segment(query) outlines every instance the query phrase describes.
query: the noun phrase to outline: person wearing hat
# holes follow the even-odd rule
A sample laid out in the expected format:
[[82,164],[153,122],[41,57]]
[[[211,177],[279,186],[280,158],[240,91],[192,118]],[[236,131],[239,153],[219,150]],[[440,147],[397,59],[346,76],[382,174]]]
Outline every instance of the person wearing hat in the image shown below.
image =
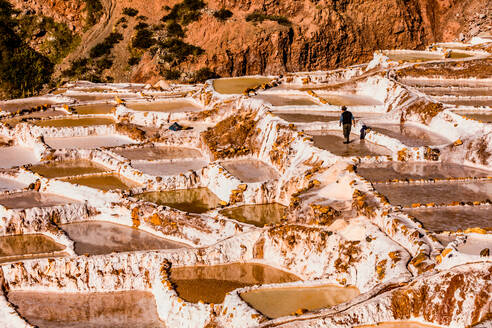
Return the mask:
[[352,126],[353,124],[355,127],[355,122],[353,114],[349,111],[347,111],[347,107],[346,106],[342,106],[341,111],[342,109],[342,113],[340,117],[339,126],[342,126],[343,123],[343,134],[346,140],[346,141],[343,142],[346,144],[350,143],[350,134]]

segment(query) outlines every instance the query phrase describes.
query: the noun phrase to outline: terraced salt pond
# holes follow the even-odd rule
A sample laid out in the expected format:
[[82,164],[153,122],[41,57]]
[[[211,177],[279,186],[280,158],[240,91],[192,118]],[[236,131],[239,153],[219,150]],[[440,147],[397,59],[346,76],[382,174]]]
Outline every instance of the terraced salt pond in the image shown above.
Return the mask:
[[449,144],[451,141],[443,137],[436,134],[413,125],[405,124],[370,124],[370,128],[377,132],[381,133],[389,137],[394,138],[398,140],[405,145],[409,147],[417,147],[435,145],[440,145]]
[[419,91],[431,96],[444,96],[467,97],[475,97],[488,96],[492,95],[492,88],[465,88],[467,87],[459,88],[437,87],[419,87],[418,89]]
[[120,175],[116,174],[107,174],[101,175],[99,174],[97,175],[76,177],[72,178],[64,178],[63,180],[71,183],[86,186],[93,188],[99,189],[104,191],[115,190],[129,190],[129,189],[141,186],[142,185],[134,181],[128,179]]
[[29,323],[40,328],[112,328],[116,327],[129,328],[163,328],[167,326],[159,319],[155,299],[152,293],[140,291],[128,291],[105,293],[73,293],[30,291],[9,291],[8,296],[9,301],[16,305],[21,316],[25,318]]
[[18,235],[0,236],[0,263],[22,260],[23,259],[38,258],[42,257],[55,256],[54,252],[59,252],[64,250],[66,246],[56,243],[52,238],[39,234],[26,234],[22,235]]
[[34,107],[37,107],[47,105],[52,105],[56,103],[56,101],[45,99],[44,99],[35,98],[31,99],[19,101],[12,102],[14,101],[0,101],[0,110],[10,112],[15,112],[19,110],[26,109],[30,109]]
[[35,125],[42,127],[72,127],[89,126],[106,125],[110,125],[115,123],[114,119],[107,117],[92,117],[88,118],[71,118],[51,119],[43,120],[35,122]]
[[492,227],[491,217],[492,217],[492,206],[469,207],[453,206],[451,207],[415,209],[406,209],[405,212],[419,220],[423,224],[424,228],[434,232],[449,231],[456,231],[459,229],[465,230],[468,228],[481,227],[483,228]]
[[208,162],[204,160],[194,159],[196,160],[175,160],[167,162],[156,162],[136,161],[132,161],[132,167],[133,167],[143,172],[143,173],[155,176],[173,176],[185,173],[191,170],[194,171],[198,171],[207,166]]
[[319,93],[320,98],[330,105],[335,106],[379,106],[384,105],[376,99],[367,96],[352,94]]
[[253,88],[262,84],[270,82],[272,79],[268,78],[254,77],[243,77],[239,78],[229,78],[217,79],[213,81],[213,86],[216,91],[222,94],[242,94],[245,90],[249,88]]
[[492,107],[492,99],[483,99],[485,100],[476,99],[438,99],[442,102],[447,104],[459,106],[478,107]]
[[187,112],[195,112],[203,110],[198,105],[190,101],[182,100],[175,100],[171,101],[163,101],[140,103],[127,103],[126,106],[131,109],[136,111],[153,112],[164,112],[168,113]]
[[34,150],[30,148],[19,146],[13,146],[9,147],[0,147],[0,168],[10,168],[27,164],[32,164],[40,162],[35,154]]
[[67,115],[67,113],[63,111],[59,110],[50,109],[43,111],[39,111],[23,115],[20,115],[16,116],[6,119],[2,119],[1,122],[7,125],[12,128],[13,128],[19,124],[28,121],[33,118],[42,118],[58,116],[63,116]]
[[18,190],[27,187],[27,184],[26,184],[14,179],[2,177],[0,177],[0,192],[5,191]]
[[201,152],[197,149],[182,147],[160,146],[154,147],[148,147],[130,148],[114,149],[113,152],[126,158],[130,160],[154,160],[158,159],[162,160],[166,159],[201,158],[202,156]]
[[70,204],[71,203],[75,203],[78,201],[61,196],[53,194],[36,192],[34,191],[27,191],[23,192],[20,192],[7,195],[0,195],[0,205],[4,206],[10,209],[26,209],[36,207],[47,207]]
[[[324,122],[328,122],[339,121],[341,112],[335,112],[327,113],[323,115],[312,113],[290,112],[275,112],[275,115],[289,122],[294,123],[303,123]],[[356,122],[362,119],[368,119],[379,118],[384,114],[378,113],[370,113],[356,112],[352,112],[355,118]]]
[[143,193],[135,196],[136,198],[157,204],[171,207],[183,211],[191,213],[204,213],[219,206],[221,201],[216,195],[206,188],[195,188],[191,189],[176,190],[164,191],[159,191]]
[[465,117],[471,119],[483,122],[484,123],[492,123],[492,110],[489,112],[479,112],[481,113],[473,112],[468,112],[456,111],[454,112]]
[[391,151],[384,147],[375,144],[366,140],[360,140],[359,136],[352,134],[350,135],[351,144],[344,144],[343,131],[312,131],[308,133],[313,136],[314,146],[315,146],[321,149],[327,150],[336,155],[345,157],[356,156],[372,156],[391,155]]
[[357,173],[369,180],[373,182],[389,181],[395,179],[403,180],[408,179],[439,179],[465,177],[486,177],[492,174],[492,172],[489,172],[461,165],[450,163],[432,163],[410,162],[387,162],[385,163],[379,163],[375,166],[369,165],[364,165],[357,167]]
[[266,265],[249,263],[237,263],[232,264],[209,266],[175,267],[171,268],[171,281],[177,286],[176,289],[179,297],[189,302],[196,303],[201,300],[207,303],[219,304],[223,302],[226,294],[236,289],[256,285],[278,283],[286,283],[300,280],[300,278],[292,274]]
[[134,94],[118,94],[114,93],[116,94],[65,94],[65,96],[72,98],[78,101],[78,102],[101,101],[115,99],[116,96],[123,100],[127,98],[135,98],[138,96]]
[[255,99],[260,99],[265,101],[269,103],[273,106],[318,106],[320,105],[316,100],[309,96],[295,95],[288,95],[266,94],[261,94],[255,97]]
[[353,327],[360,328],[439,328],[439,326],[429,325],[423,324],[418,322],[404,321],[397,321],[393,322],[387,322],[379,323],[375,325],[367,325],[355,326]]
[[116,105],[115,103],[100,103],[96,104],[82,105],[74,107],[75,113],[80,115],[95,114],[109,114]]
[[305,309],[311,311],[330,307],[347,302],[358,296],[360,293],[356,287],[341,287],[333,285],[327,285],[316,287],[297,287],[275,288],[262,288],[243,293],[241,294],[241,298],[247,302],[251,306],[266,316],[273,319],[294,314],[298,309]]
[[94,149],[104,147],[114,147],[136,143],[131,139],[123,136],[113,135],[108,135],[104,136],[94,136],[72,137],[45,137],[44,140],[47,145],[54,149]]
[[33,166],[29,167],[30,170],[43,176],[49,178],[54,178],[72,176],[88,174],[93,173],[101,173],[109,170],[109,169],[101,165],[91,161],[80,159],[75,160],[54,161]]
[[145,250],[174,249],[189,247],[183,244],[153,235],[147,232],[129,227],[113,223],[100,221],[85,221],[76,223],[62,224],[61,227],[75,243],[75,252],[79,255],[87,254],[94,255],[109,254],[113,252],[141,251]]
[[440,53],[434,53],[419,51],[385,51],[384,53],[390,60],[400,62],[398,61],[415,62],[420,62],[440,60],[445,60],[444,55]]
[[282,218],[285,214],[286,207],[279,204],[276,203],[272,204],[263,204],[247,205],[225,209],[219,212],[222,214],[232,219],[257,226],[262,227],[266,224],[276,223],[280,222]]
[[263,182],[269,180],[275,179],[279,177],[279,173],[272,167],[266,163],[258,160],[252,159],[245,159],[243,160],[234,160],[221,162],[221,166],[222,166],[230,173],[238,178],[243,182],[250,183],[259,182]]
[[484,182],[466,182],[452,183],[444,182],[420,184],[406,184],[402,183],[394,184],[375,184],[376,190],[386,196],[392,205],[399,205],[408,207],[415,203],[424,204],[434,203],[437,204],[449,204],[456,201],[463,202],[484,201],[492,198],[492,182],[488,181]]

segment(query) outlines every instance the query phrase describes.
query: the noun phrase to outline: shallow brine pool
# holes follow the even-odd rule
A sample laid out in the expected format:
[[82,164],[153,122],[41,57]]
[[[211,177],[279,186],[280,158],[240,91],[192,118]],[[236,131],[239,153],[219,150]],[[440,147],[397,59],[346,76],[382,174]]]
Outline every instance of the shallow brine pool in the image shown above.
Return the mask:
[[221,165],[230,173],[238,178],[243,182],[251,183],[258,182],[262,182],[275,179],[279,177],[279,173],[271,166],[264,162],[258,160],[252,159],[244,159],[242,160],[233,160],[221,162]]
[[23,192],[20,192],[7,195],[0,195],[0,204],[7,208],[14,209],[26,209],[36,207],[47,207],[70,204],[71,203],[75,203],[78,201],[68,198],[54,194],[35,192],[36,191],[27,191]]
[[75,160],[54,161],[48,163],[40,164],[29,167],[30,170],[43,176],[48,178],[52,178],[72,176],[94,173],[101,173],[110,170],[102,165],[101,165],[88,160],[80,159]]
[[28,234],[24,235],[20,235],[0,236],[0,263],[4,262],[8,262],[41,257],[46,257],[54,254],[51,253],[62,251],[66,247],[60,244],[59,244],[49,237],[39,234]]
[[104,191],[115,190],[129,190],[129,189],[141,186],[141,184],[123,177],[117,174],[106,174],[108,175],[103,175],[85,176],[73,178],[66,178],[62,180],[75,184],[87,186],[93,188],[99,189]]
[[328,131],[316,132],[309,132],[313,137],[314,146],[315,146],[321,149],[327,150],[336,155],[345,157],[358,156],[372,156],[391,155],[391,150],[373,143],[367,140],[360,140],[359,135],[351,134],[349,144],[344,144],[345,139],[344,139],[342,131]]
[[106,125],[110,125],[116,123],[112,118],[102,117],[91,117],[89,118],[69,118],[51,119],[43,120],[35,122],[35,125],[42,127],[76,127],[89,126]]
[[160,191],[143,193],[135,196],[136,198],[161,205],[168,206],[183,211],[193,213],[204,213],[219,206],[221,201],[216,195],[206,188],[192,188],[194,189],[189,189],[165,191]]
[[61,227],[75,243],[75,252],[79,255],[87,254],[92,255],[108,254],[114,252],[140,251],[144,250],[175,249],[187,247],[186,245],[167,239],[156,236],[147,232],[126,226],[108,222],[98,221],[87,221],[67,224],[62,224]]
[[327,285],[316,287],[299,287],[269,288],[259,289],[241,294],[241,297],[251,306],[269,318],[277,318],[294,314],[298,309],[305,309],[311,311],[330,307],[347,302],[358,296],[360,293],[356,287],[341,287],[333,285]]
[[440,145],[449,144],[450,140],[446,139],[446,138],[431,132],[418,127],[412,125],[398,124],[370,124],[370,128],[389,137],[394,138],[398,140],[405,145],[411,147],[416,147],[436,145]]
[[443,182],[438,183],[414,184],[379,184],[375,185],[376,190],[386,196],[393,205],[410,206],[415,203],[424,204],[434,203],[437,204],[449,204],[453,202],[463,202],[484,201],[492,198],[492,182],[488,182],[452,183]]
[[196,303],[201,300],[207,303],[219,304],[223,302],[226,294],[236,289],[255,285],[292,282],[300,280],[298,277],[292,274],[266,265],[247,263],[232,264],[209,266],[177,267],[171,269],[171,281],[177,286],[176,291],[180,297],[189,302]]
[[130,160],[153,160],[172,159],[195,158],[201,158],[202,156],[201,152],[196,149],[183,147],[163,146],[157,146],[155,147],[127,148],[128,149],[117,149],[113,150],[113,152],[126,158]]
[[286,207],[279,204],[275,203],[273,204],[264,204],[246,205],[222,210],[220,213],[232,219],[242,222],[255,225],[255,226],[262,227],[266,224],[279,223],[285,214]]
[[0,168],[10,168],[27,164],[32,164],[40,162],[35,154],[33,149],[25,147],[19,146],[14,146],[10,147],[0,147]]
[[45,137],[46,144],[52,148],[57,149],[94,149],[104,147],[114,147],[136,143],[132,139],[122,136],[113,135],[115,136],[106,135],[108,136],[95,136],[73,137]]
[[238,78],[228,78],[218,79],[213,81],[213,86],[216,91],[223,94],[241,94],[247,89],[256,87],[262,84],[270,82],[272,79],[268,78],[244,77]]
[[159,318],[155,299],[151,292],[135,291],[129,291],[105,293],[72,293],[29,291],[9,291],[8,300],[18,307],[19,314],[31,324],[41,328],[160,328],[167,327]]
[[178,112],[195,112],[203,110],[199,106],[192,102],[184,100],[176,100],[174,101],[163,101],[140,103],[127,103],[126,106],[131,109],[136,111],[155,112],[177,113]]

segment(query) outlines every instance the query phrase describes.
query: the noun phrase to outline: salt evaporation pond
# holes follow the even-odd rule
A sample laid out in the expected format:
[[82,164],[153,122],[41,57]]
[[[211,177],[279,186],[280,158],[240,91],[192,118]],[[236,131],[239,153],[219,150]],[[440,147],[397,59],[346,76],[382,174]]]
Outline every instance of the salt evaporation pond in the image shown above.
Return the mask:
[[134,98],[139,97],[135,94],[65,94],[66,97],[69,97],[74,99],[80,102],[99,101],[109,100],[111,99],[115,99],[115,97],[119,97],[121,99],[130,98]]
[[17,190],[25,188],[27,185],[27,184],[20,182],[14,179],[2,177],[0,177],[0,192],[5,191]]
[[190,170],[197,171],[208,165],[207,161],[196,159],[194,160],[177,160],[169,162],[155,162],[133,161],[132,162],[131,166],[143,172],[143,173],[155,176],[173,176],[181,174],[190,171]]
[[54,149],[94,149],[104,147],[114,147],[136,143],[131,139],[123,136],[113,135],[109,135],[105,136],[94,136],[72,137],[45,137],[44,140],[47,145]]
[[423,129],[413,125],[403,124],[370,124],[370,128],[377,132],[381,133],[389,137],[394,138],[398,140],[405,145],[409,147],[417,147],[435,145],[440,145],[449,144],[450,140],[436,134]]
[[321,149],[327,150],[336,155],[345,157],[356,156],[372,156],[391,155],[391,151],[386,148],[365,140],[360,140],[359,136],[351,134],[350,138],[351,142],[347,144],[342,143],[345,141],[342,131],[312,131],[308,133],[313,137],[314,146],[315,146]]
[[247,205],[225,209],[219,212],[222,214],[232,219],[242,222],[254,225],[262,228],[265,224],[278,223],[282,218],[285,214],[286,207],[276,203],[272,204],[263,204]]
[[157,204],[171,207],[183,211],[191,213],[197,213],[199,214],[204,213],[219,206],[221,201],[216,195],[206,188],[195,188],[191,189],[176,190],[164,191],[159,191],[143,193],[135,196],[136,198]]
[[368,325],[354,326],[354,328],[439,328],[439,326],[430,325],[424,324],[418,322],[404,321],[396,321],[394,322],[385,322],[379,323],[375,325]]
[[135,103],[127,103],[125,106],[135,111],[156,112],[176,113],[179,112],[195,112],[203,110],[199,106],[194,103],[190,101],[182,100],[175,100],[171,101],[159,101],[155,102]]
[[10,291],[7,298],[18,308],[19,314],[31,324],[41,328],[146,328],[164,328],[167,326],[159,319],[155,299],[152,293],[140,291],[130,291],[99,293],[75,293],[28,291]]
[[75,111],[76,114],[84,115],[89,114],[109,114],[116,105],[117,104],[111,103],[98,103],[94,104],[82,105],[74,107],[73,107]]
[[110,125],[115,123],[114,119],[107,117],[85,117],[81,118],[66,118],[52,119],[42,120],[35,122],[35,125],[42,127],[74,127],[89,126],[106,125]]
[[99,189],[104,191],[115,190],[129,190],[129,189],[141,186],[142,185],[134,181],[128,179],[118,174],[105,174],[107,175],[102,175],[84,176],[72,178],[66,178],[62,180],[75,184],[87,186],[93,188]]
[[65,246],[57,243],[51,238],[40,234],[26,234],[22,235],[18,235],[0,236],[0,263],[8,262],[41,257],[46,257],[54,254],[52,253],[61,251],[65,249]]
[[484,123],[492,123],[492,110],[489,112],[478,112],[480,113],[474,112],[470,112],[454,111],[454,112],[467,118],[483,122]]
[[[478,255],[485,248],[489,248],[492,243],[492,238],[490,234],[466,234],[466,241],[461,238],[461,241],[458,241],[456,248],[460,253],[472,255]],[[462,235],[459,233],[455,235],[450,235],[446,233],[438,234],[437,233],[436,237],[442,245],[446,247],[449,243],[455,241],[457,236]]]
[[468,228],[482,227],[480,228],[492,228],[492,207],[488,206],[479,207],[459,206],[448,207],[415,209],[406,209],[405,212],[419,220],[426,229],[434,232],[449,231],[456,231],[459,229],[465,230]]
[[85,254],[94,255],[108,254],[114,252],[141,251],[145,250],[174,249],[189,247],[183,244],[153,235],[147,232],[129,227],[109,222],[99,221],[85,221],[73,223],[62,224],[61,227],[75,243],[75,249],[76,254],[81,255]]
[[76,203],[78,201],[55,194],[37,192],[35,191],[26,191],[24,192],[20,192],[9,194],[0,195],[0,205],[4,206],[10,209],[25,209],[37,207],[48,207],[55,206],[64,205],[72,203]]
[[7,125],[12,128],[13,128],[19,124],[32,118],[41,118],[58,116],[62,116],[69,115],[65,112],[60,110],[49,109],[44,111],[39,111],[27,114],[15,116],[7,119],[2,119],[1,122]]
[[445,60],[443,53],[432,53],[420,51],[385,51],[384,53],[390,60],[395,61],[419,62],[431,61],[436,60]]
[[55,104],[56,102],[52,100],[35,98],[34,99],[30,99],[26,100],[18,101],[13,102],[13,101],[4,102],[0,101],[0,110],[10,112],[15,112],[19,110],[26,109],[30,109],[34,107],[36,107]]
[[381,102],[375,99],[368,96],[358,95],[354,94],[350,94],[320,93],[319,96],[328,104],[334,106],[378,106],[383,105]]
[[264,162],[254,159],[245,159],[241,160],[232,160],[219,163],[230,173],[241,180],[243,182],[251,183],[258,182],[262,182],[275,179],[279,177],[279,173],[271,166]]
[[482,100],[478,99],[450,99],[442,98],[444,99],[440,99],[440,101],[447,104],[459,106],[478,107],[492,107],[492,99],[486,99]]
[[323,122],[339,121],[339,116],[337,115],[318,115],[314,114],[294,113],[280,113],[276,112],[275,115],[283,119],[288,122],[295,123],[304,123]]
[[243,77],[239,78],[229,78],[217,79],[213,81],[213,86],[215,90],[219,93],[224,94],[241,94],[247,89],[256,87],[262,84],[270,82],[272,79],[268,78],[256,77]]
[[374,182],[381,181],[386,181],[396,179],[402,180],[409,179],[438,179],[464,177],[487,177],[492,173],[471,167],[450,163],[433,163],[411,162],[387,162],[385,163],[379,163],[376,165],[362,165],[357,168],[357,173],[369,180]]
[[183,147],[163,146],[158,146],[154,147],[127,148],[121,149],[114,149],[113,152],[126,158],[130,160],[141,160],[172,159],[195,158],[201,158],[202,156],[201,152],[196,149]]
[[40,162],[35,154],[34,150],[30,148],[19,146],[14,146],[10,147],[0,147],[0,168],[10,168],[27,164],[32,164]]
[[355,287],[341,287],[334,285],[325,285],[317,287],[296,287],[274,288],[264,288],[250,291],[241,294],[241,298],[258,311],[268,317],[273,319],[294,314],[298,309],[306,309],[310,311],[331,307],[351,300],[360,294],[359,290]]
[[36,165],[29,167],[30,170],[43,176],[48,178],[52,178],[72,176],[88,174],[95,173],[100,173],[110,170],[104,166],[88,160],[80,159],[74,160],[54,161],[46,163]]
[[300,278],[292,274],[266,265],[249,263],[235,263],[231,264],[209,266],[175,267],[171,268],[171,282],[175,284],[179,297],[189,302],[196,303],[202,301],[209,303],[219,304],[223,302],[226,294],[236,289],[256,285],[278,283],[286,283],[300,280]]
[[431,96],[446,96],[469,97],[475,97],[488,96],[492,95],[492,88],[465,88],[443,87],[418,87],[419,91]]
[[419,184],[406,184],[402,183],[392,184],[375,184],[376,190],[386,196],[392,205],[399,205],[408,207],[415,203],[424,204],[434,203],[437,204],[449,204],[456,201],[459,202],[485,201],[492,198],[492,182],[466,182],[450,183],[446,182]]
[[319,103],[315,101],[312,97],[308,96],[296,95],[291,95],[269,94],[261,94],[255,97],[255,99],[260,99],[265,101],[269,103],[273,106],[319,106]]

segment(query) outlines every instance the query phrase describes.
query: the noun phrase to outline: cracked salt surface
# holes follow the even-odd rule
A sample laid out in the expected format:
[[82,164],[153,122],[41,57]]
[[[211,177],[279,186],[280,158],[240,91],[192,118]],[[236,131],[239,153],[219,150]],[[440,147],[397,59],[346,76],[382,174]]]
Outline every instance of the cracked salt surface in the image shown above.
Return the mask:
[[109,254],[115,252],[123,252],[149,250],[169,249],[188,248],[186,245],[150,234],[150,233],[114,223],[101,221],[88,221],[86,222],[80,222],[64,224],[60,226],[75,243],[75,251],[78,255],[82,255],[86,254],[93,255]]

